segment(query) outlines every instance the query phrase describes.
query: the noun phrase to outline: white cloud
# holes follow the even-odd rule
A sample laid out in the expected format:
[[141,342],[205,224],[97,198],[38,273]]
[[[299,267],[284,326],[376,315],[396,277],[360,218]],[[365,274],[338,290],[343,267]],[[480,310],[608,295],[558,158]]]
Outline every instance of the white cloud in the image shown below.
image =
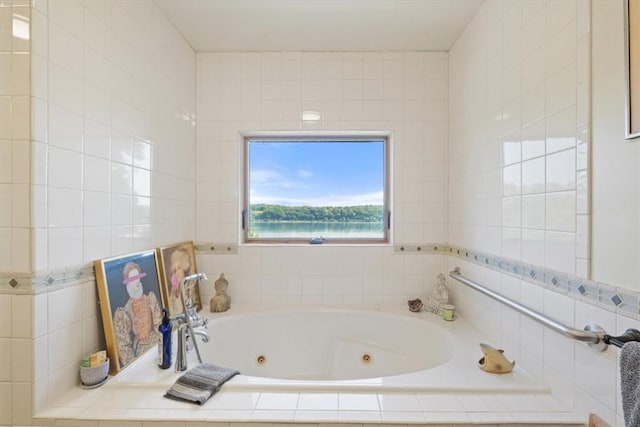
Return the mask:
[[251,195],[251,204],[272,204],[288,206],[351,206],[374,205],[383,205],[383,191],[373,193],[350,195],[324,196],[325,197],[307,199],[303,198],[291,198],[272,196],[262,196],[253,192]]
[[307,185],[299,182],[290,180],[282,173],[271,170],[264,169],[262,170],[256,170],[251,172],[251,179],[252,185],[267,187],[275,187],[288,189],[295,188],[307,188]]

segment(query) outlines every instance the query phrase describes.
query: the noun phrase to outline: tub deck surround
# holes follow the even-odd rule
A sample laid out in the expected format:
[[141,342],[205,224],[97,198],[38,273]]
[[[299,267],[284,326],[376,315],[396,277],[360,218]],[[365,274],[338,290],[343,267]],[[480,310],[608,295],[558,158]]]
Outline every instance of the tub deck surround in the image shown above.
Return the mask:
[[221,390],[202,406],[163,399],[164,390],[144,387],[120,390],[104,386],[102,390],[73,390],[56,404],[34,416],[33,425],[52,425],[63,426],[67,423],[75,427],[94,426],[109,421],[125,423],[169,421],[174,425],[194,426],[206,423],[229,426],[227,423],[261,423],[270,424],[293,423],[315,424],[319,426],[339,423],[413,425],[454,425],[460,427],[480,424],[503,425],[585,426],[588,414],[562,409],[550,394],[434,393],[397,392],[393,393],[334,393],[312,392],[257,392]]
[[[588,415],[562,406],[551,394],[549,389],[532,378],[517,366],[511,374],[499,375],[483,372],[476,365],[481,353],[478,344],[484,339],[460,318],[453,322],[447,322],[429,312],[411,313],[405,306],[390,309],[353,309],[369,315],[377,311],[384,315],[412,321],[419,320],[441,328],[453,337],[453,355],[448,361],[432,368],[408,374],[346,380],[286,380],[243,375],[235,376],[202,406],[167,399],[162,396],[180,374],[172,370],[159,370],[154,350],[147,353],[101,387],[89,390],[78,387],[61,396],[34,416],[33,425],[54,425],[94,426],[101,421],[135,422],[168,420],[187,427],[191,423],[310,423],[314,424],[349,423],[361,424],[378,423],[434,425],[515,424],[531,424],[584,426]],[[211,318],[210,331],[215,331],[217,322],[231,328],[234,317],[279,313],[303,313],[298,309],[234,306],[228,312],[205,314]],[[304,311],[312,315],[314,311],[344,313],[345,307]],[[190,354],[189,367],[195,366],[195,354]],[[214,339],[201,347],[217,345]],[[430,337],[410,337],[428,341]]]
[[[483,356],[478,343],[488,341],[460,319],[448,322],[433,314],[425,312],[413,313],[403,306],[381,308],[343,307],[328,307],[316,308],[233,306],[229,311],[221,313],[203,313],[209,320],[210,343],[200,345],[200,350],[204,361],[220,364],[240,370],[243,375],[236,376],[224,385],[225,390],[289,391],[364,392],[395,391],[431,392],[447,391],[452,392],[531,392],[546,393],[550,390],[517,366],[511,375],[491,375],[479,369],[476,362]],[[306,332],[304,327],[331,318],[343,323],[343,330],[337,343],[326,342],[338,350],[341,343],[346,342],[361,346],[372,355],[374,361],[369,368],[374,372],[381,372],[376,366],[378,350],[384,351],[394,343],[390,338],[402,336],[397,348],[400,353],[407,348],[423,351],[419,355],[408,354],[401,360],[412,363],[410,359],[431,358],[428,352],[443,353],[442,348],[447,347],[445,352],[434,359],[429,369],[417,369],[397,375],[389,374],[382,376],[374,374],[367,376],[361,370],[359,379],[319,380],[282,379],[287,374],[268,379],[270,373],[260,374],[262,368],[254,365],[255,356],[265,354],[268,366],[272,351],[281,350],[280,346],[297,345]],[[125,387],[129,385],[151,385],[167,388],[180,376],[172,370],[157,369],[155,355],[152,351],[110,381],[113,387]],[[230,345],[229,341],[217,342],[217,336],[224,338],[237,337],[237,345],[243,345],[250,354],[247,362],[242,354],[229,358],[226,364],[216,357],[216,346]],[[262,339],[268,330],[269,338],[253,350],[241,342]],[[188,365],[193,368],[197,364],[195,352],[190,351]],[[278,323],[288,325],[285,329],[271,331],[268,326],[273,327]],[[301,358],[314,357],[303,352],[296,355]],[[418,347],[410,345],[416,340],[425,345]],[[388,372],[401,372],[395,367],[390,365]],[[416,329],[416,325],[424,325],[424,330]],[[370,329],[374,334],[363,335]],[[253,331],[246,328],[253,323]],[[312,343],[306,343],[311,352]],[[297,360],[291,360],[292,369]],[[424,336],[414,336],[421,331]],[[426,336],[430,330],[434,335]],[[236,358],[239,362],[231,366]]]

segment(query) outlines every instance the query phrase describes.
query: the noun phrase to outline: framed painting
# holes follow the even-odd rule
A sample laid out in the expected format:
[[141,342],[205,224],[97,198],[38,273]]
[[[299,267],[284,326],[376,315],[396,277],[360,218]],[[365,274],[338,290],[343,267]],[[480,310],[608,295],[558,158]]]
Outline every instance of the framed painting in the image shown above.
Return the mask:
[[[193,242],[187,241],[163,247],[157,248],[157,253],[159,261],[161,283],[165,297],[165,304],[171,317],[183,313],[183,309],[180,294],[179,283],[185,277],[197,273],[195,254],[195,248]],[[200,311],[202,307],[199,288],[199,284],[197,282],[187,295],[191,300],[197,311]]]
[[625,44],[626,102],[625,106],[626,112],[626,138],[628,139],[640,137],[640,0],[625,0]]
[[150,349],[156,349],[161,334],[158,329],[163,316],[162,310],[164,298],[160,283],[157,257],[155,250],[151,250],[94,261],[100,309],[103,322],[107,352],[110,362],[110,375],[116,374]]

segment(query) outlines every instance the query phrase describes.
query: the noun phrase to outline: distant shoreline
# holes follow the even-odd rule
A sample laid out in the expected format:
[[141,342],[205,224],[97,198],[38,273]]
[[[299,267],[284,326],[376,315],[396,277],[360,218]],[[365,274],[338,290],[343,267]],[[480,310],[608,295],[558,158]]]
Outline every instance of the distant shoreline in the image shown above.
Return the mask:
[[255,223],[339,223],[345,224],[350,223],[375,224],[384,222],[384,217],[383,213],[384,209],[382,205],[335,206],[289,206],[266,204],[256,204],[250,206],[250,222]]
[[343,224],[382,224],[383,222],[382,220],[378,221],[340,221],[336,220],[332,221],[303,220],[302,220],[254,220],[253,223],[256,224],[284,223],[302,223],[325,224],[334,224],[338,223]]

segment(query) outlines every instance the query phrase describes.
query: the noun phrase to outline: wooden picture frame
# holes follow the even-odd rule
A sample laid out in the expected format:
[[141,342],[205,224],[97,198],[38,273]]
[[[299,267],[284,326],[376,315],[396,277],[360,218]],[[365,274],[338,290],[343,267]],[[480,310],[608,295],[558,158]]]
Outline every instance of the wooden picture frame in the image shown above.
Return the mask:
[[[168,310],[171,317],[183,313],[183,309],[181,301],[178,287],[180,280],[184,277],[197,273],[195,253],[195,247],[193,241],[187,241],[163,247],[156,248],[159,263],[161,284],[165,297],[165,306]],[[199,287],[199,283],[196,283],[192,291],[189,295],[197,311],[201,310],[202,306]]]
[[624,5],[625,50],[625,75],[626,88],[625,123],[626,139],[630,139],[640,137],[640,0],[625,0]]
[[110,374],[115,375],[149,350],[156,349],[161,336],[158,329],[163,316],[162,312],[164,297],[160,284],[157,257],[155,250],[141,252],[94,261],[94,264],[100,309],[103,322],[107,352],[110,362]]

